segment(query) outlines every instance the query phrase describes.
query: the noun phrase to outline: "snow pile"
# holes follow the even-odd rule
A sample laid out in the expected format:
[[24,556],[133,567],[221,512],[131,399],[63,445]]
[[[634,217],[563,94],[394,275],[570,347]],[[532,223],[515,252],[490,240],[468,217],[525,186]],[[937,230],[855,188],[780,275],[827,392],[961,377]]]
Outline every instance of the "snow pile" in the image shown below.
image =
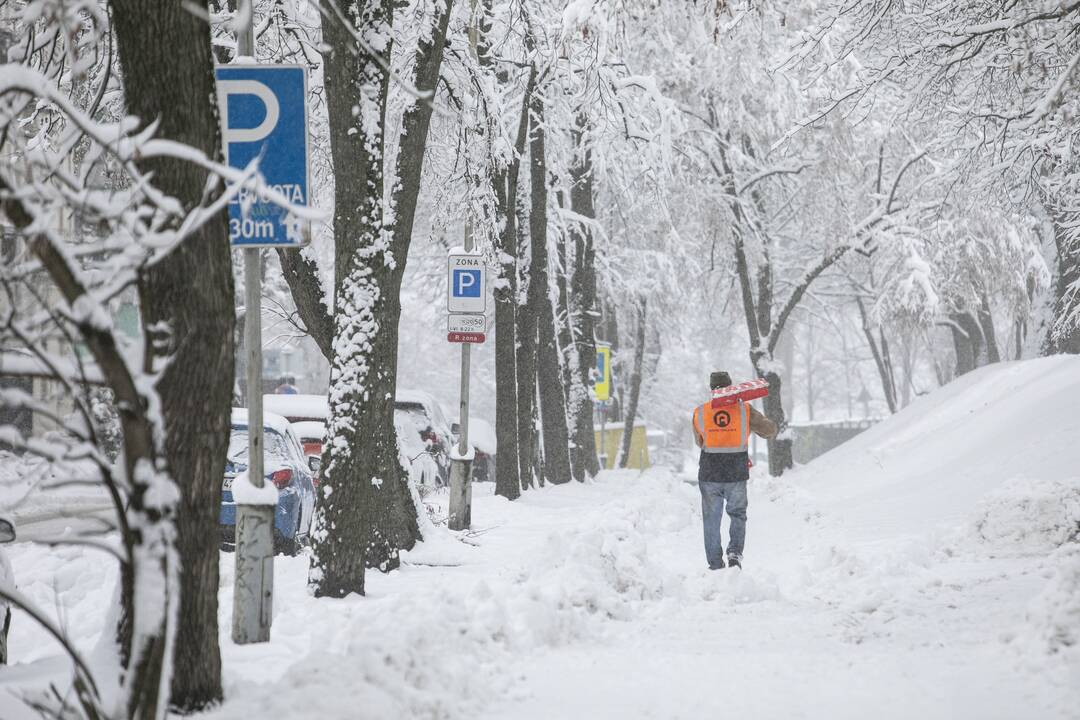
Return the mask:
[[[235,718],[263,711],[289,717],[342,717],[346,707],[350,717],[465,717],[482,711],[493,698],[512,692],[521,678],[510,669],[522,654],[604,638],[668,596],[682,596],[687,577],[665,567],[664,556],[650,539],[689,529],[697,536],[696,491],[666,473],[607,473],[596,484],[549,487],[511,504],[499,497],[477,497],[473,517],[497,518],[508,526],[526,514],[550,514],[552,528],[524,547],[501,546],[496,555],[484,558],[489,569],[476,576],[471,568],[490,552],[479,534],[480,548],[461,545],[453,553],[440,541],[431,553],[421,546],[405,555],[406,562],[445,560],[464,566],[451,569],[409,567],[385,577],[370,573],[368,597],[319,601],[296,592],[306,571],[306,559],[277,559],[275,589],[291,595],[275,597],[275,638],[294,633],[300,646],[277,652],[293,666],[266,691],[257,675],[229,690],[229,702],[207,718]],[[581,507],[555,510],[546,503],[583,496],[591,499]],[[604,485],[624,486],[604,502]],[[492,574],[490,564],[503,568]]]
[[1080,478],[1056,479],[1023,479],[1012,480],[992,491],[978,503],[974,518],[969,527],[971,537],[996,549],[1019,554],[1043,553],[1054,550],[1071,540],[1076,540],[1080,534]]
[[1075,541],[1061,548],[1055,555],[1057,570],[1045,589],[1034,599],[1028,609],[1026,619],[1029,630],[1025,635],[1027,647],[1037,655],[1043,654],[1060,655],[1063,661],[1080,671],[1080,543]]
[[664,565],[650,553],[647,538],[669,523],[673,515],[682,514],[683,507],[664,494],[658,492],[613,503],[604,509],[608,512],[594,514],[594,520],[568,533],[551,533],[547,540],[548,551],[540,565],[529,569],[522,582],[529,596],[541,596],[543,604],[556,609],[599,613],[610,618],[625,620],[631,618],[635,601],[657,599],[664,594]]

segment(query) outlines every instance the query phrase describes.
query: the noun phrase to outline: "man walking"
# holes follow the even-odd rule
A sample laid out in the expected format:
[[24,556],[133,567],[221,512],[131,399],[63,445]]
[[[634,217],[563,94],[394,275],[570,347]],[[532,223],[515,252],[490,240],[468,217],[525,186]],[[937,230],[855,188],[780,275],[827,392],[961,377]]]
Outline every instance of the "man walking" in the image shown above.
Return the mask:
[[[726,505],[730,523],[727,566],[741,567],[745,535],[749,468],[748,441],[751,432],[765,439],[773,439],[777,433],[777,425],[743,401],[720,408],[713,408],[711,399],[694,410],[693,423],[695,441],[700,448],[698,483],[701,494],[706,557],[710,570],[725,568],[721,531],[721,520]],[[710,389],[715,390],[731,386],[732,382],[728,372],[713,372],[710,377]]]

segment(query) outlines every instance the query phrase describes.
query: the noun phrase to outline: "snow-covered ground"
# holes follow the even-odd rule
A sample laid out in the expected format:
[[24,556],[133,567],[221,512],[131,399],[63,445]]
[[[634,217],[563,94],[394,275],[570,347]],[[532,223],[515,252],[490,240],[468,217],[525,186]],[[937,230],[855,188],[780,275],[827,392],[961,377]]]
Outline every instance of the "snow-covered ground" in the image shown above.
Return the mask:
[[[274,626],[270,644],[240,647],[229,640],[233,557],[222,555],[221,630],[228,700],[205,720],[246,720],[261,713],[284,718],[696,718],[709,716],[767,718],[1075,718],[1080,716],[1080,371],[1080,358],[1057,358],[989,367],[958,380],[820,459],[777,480],[757,474],[752,482],[745,570],[706,571],[703,557],[698,491],[688,477],[662,470],[605,473],[593,483],[544,487],[512,503],[490,495],[489,483],[475,487],[474,532],[460,537],[440,529],[391,575],[369,574],[367,597],[316,601],[305,591],[306,557],[276,559]],[[9,549],[21,589],[61,613],[81,647],[91,651],[101,630],[116,574],[110,563],[79,549],[52,550],[21,544]],[[22,720],[14,698],[58,668],[55,646],[23,616],[15,617],[10,649],[16,666],[0,671],[0,719]],[[435,517],[445,517],[445,495],[432,495]]]

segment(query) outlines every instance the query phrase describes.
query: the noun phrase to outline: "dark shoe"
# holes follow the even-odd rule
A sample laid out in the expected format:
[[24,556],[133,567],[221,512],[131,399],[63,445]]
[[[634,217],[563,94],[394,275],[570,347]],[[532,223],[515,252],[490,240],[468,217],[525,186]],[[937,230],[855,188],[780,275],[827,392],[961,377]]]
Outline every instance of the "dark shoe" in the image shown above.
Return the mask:
[[724,560],[721,560],[719,565],[710,565],[708,569],[713,570],[725,569],[725,565],[723,561]]
[[735,554],[729,554],[727,559],[729,567],[737,567],[741,569],[741,555]]

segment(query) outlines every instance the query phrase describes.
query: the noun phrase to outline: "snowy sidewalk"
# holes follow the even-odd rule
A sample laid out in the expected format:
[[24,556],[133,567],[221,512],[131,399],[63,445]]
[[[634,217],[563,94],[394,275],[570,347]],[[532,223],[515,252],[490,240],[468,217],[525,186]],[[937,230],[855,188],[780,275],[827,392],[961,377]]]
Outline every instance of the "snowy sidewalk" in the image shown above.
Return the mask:
[[515,694],[489,709],[484,718],[684,718],[741,716],[759,718],[1022,718],[1071,717],[1077,698],[1076,667],[1030,666],[1030,659],[1004,641],[1022,632],[1027,603],[1046,585],[1048,565],[1028,559],[991,559],[909,556],[914,547],[906,542],[884,555],[880,544],[865,554],[863,547],[835,547],[826,521],[778,481],[759,480],[752,485],[746,570],[709,573],[703,569],[699,519],[693,526],[652,538],[650,553],[668,564],[664,599],[639,605],[637,618],[628,623],[613,623],[596,645],[553,648],[519,665],[528,678]]
[[[740,713],[753,718],[1067,718],[1077,705],[1076,657],[1049,656],[1037,646],[1039,628],[1024,613],[1046,585],[1057,561],[1035,556],[994,558],[960,530],[946,548],[904,536],[870,542],[846,540],[844,525],[799,489],[800,471],[778,480],[759,477],[752,482],[746,569],[709,572],[704,567],[698,490],[682,476],[656,471],[605,473],[595,482],[531,490],[514,503],[489,495],[491,485],[476,486],[473,535],[460,539],[443,529],[407,557],[407,566],[387,576],[370,573],[368,597],[316,601],[306,591],[307,557],[276,558],[273,642],[240,648],[229,639],[233,557],[223,553],[220,605],[227,702],[203,716],[207,720],[246,720],[259,714],[291,718],[692,718]],[[21,587],[51,605],[53,576],[63,577],[60,593],[67,621],[83,648],[93,648],[116,573],[78,548],[51,551],[21,544],[11,553]],[[12,631],[12,656],[32,660],[54,654],[45,638],[22,617]],[[34,677],[26,667],[0,671],[0,686]]]
[[[304,560],[281,563],[274,643],[264,648],[238,648],[225,642],[230,701],[210,718],[239,718],[287,708],[289,717],[686,718],[742,711],[748,717],[865,718],[1066,718],[1080,696],[1069,682],[1077,667],[1029,650],[1023,641],[1035,631],[1025,623],[1025,610],[1053,573],[1050,561],[1027,558],[990,559],[964,546],[964,533],[957,534],[953,556],[907,537],[889,543],[845,544],[843,526],[814,507],[792,484],[798,477],[753,482],[746,571],[708,572],[703,565],[698,491],[683,478],[657,470],[648,473],[607,473],[593,484],[550,487],[526,494],[515,503],[480,494],[474,512],[478,547],[466,547],[444,534],[408,558],[416,564],[388,577],[373,576],[367,600],[314,601],[303,592]],[[226,582],[221,605],[231,605]]]

